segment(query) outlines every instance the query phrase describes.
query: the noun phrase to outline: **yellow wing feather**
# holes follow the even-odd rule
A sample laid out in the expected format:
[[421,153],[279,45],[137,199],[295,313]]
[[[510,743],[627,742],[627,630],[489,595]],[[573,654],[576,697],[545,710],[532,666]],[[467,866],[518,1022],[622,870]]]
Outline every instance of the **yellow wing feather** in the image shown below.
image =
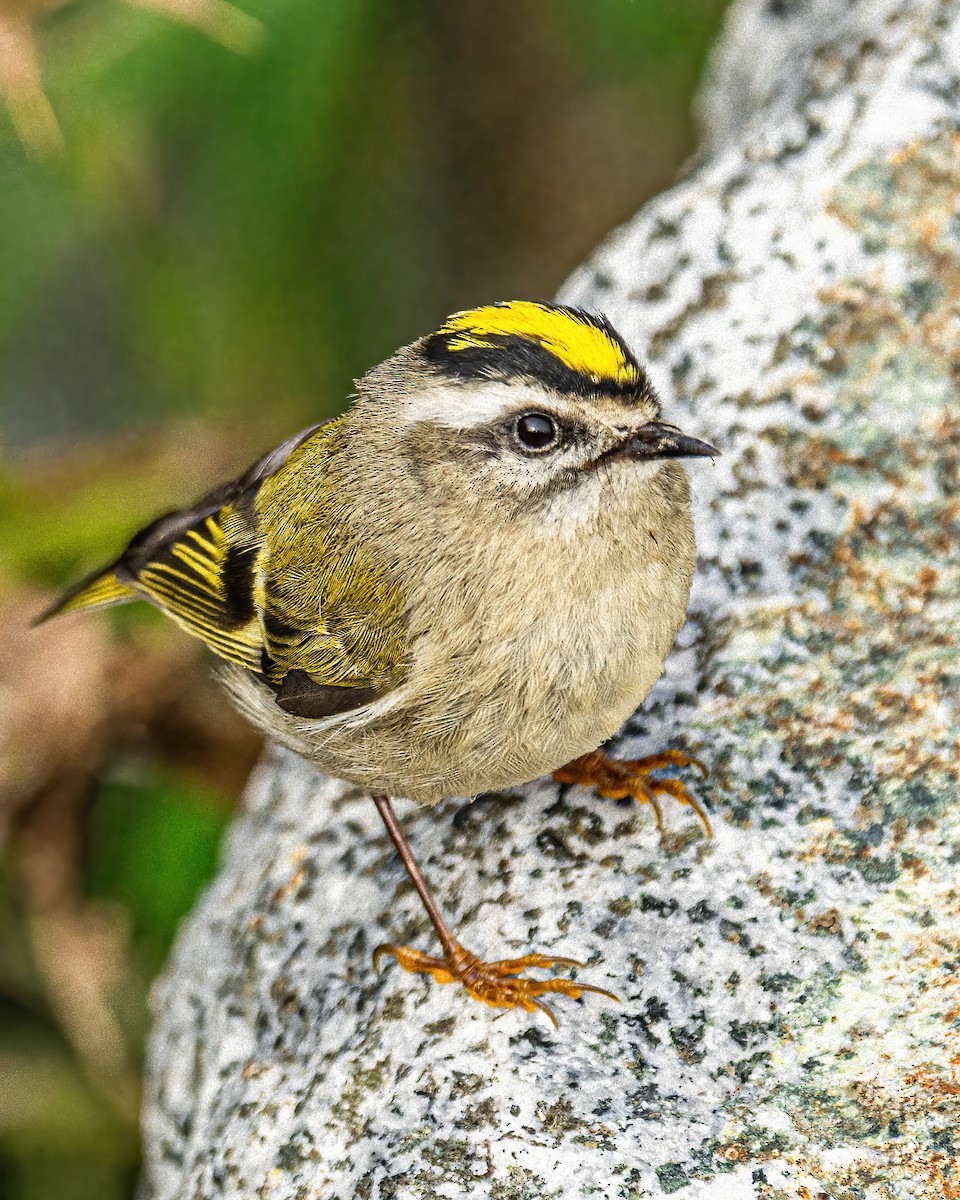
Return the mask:
[[330,456],[340,423],[333,420],[288,440],[236,481],[217,490],[192,508],[162,517],[137,535],[117,561],[70,591],[47,615],[146,598],[189,633],[201,639],[214,653],[279,685],[290,670],[305,671],[316,683],[351,688],[372,686],[385,691],[400,677],[405,653],[402,594],[383,575],[348,530],[344,517],[345,488],[330,472]]
[[120,582],[111,568],[83,581],[63,596],[49,609],[40,616],[39,621],[43,621],[54,615],[88,609],[99,609],[125,603],[136,598],[136,593],[132,588]]
[[230,505],[225,505],[215,515],[208,515],[196,526],[185,529],[181,538],[162,547],[143,564],[136,577],[138,590],[185,630],[199,637],[216,653],[227,660],[252,670],[260,670],[263,645],[262,631],[252,603],[252,578],[259,550],[255,543],[230,543],[224,531],[224,525],[235,513]]

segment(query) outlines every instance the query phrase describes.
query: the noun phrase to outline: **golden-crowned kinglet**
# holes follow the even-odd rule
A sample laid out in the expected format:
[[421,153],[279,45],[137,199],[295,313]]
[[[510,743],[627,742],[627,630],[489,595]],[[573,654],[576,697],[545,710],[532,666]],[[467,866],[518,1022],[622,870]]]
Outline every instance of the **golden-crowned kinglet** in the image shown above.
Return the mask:
[[563,306],[511,301],[453,315],[438,331],[397,352],[358,382],[355,402],[344,415],[299,433],[190,508],[164,516],[136,535],[117,560],[75,588],[49,614],[147,599],[227,662],[226,683],[242,710],[270,737],[372,794],[440,938],[441,957],[390,944],[376,950],[494,1006],[548,1009],[538,996],[604,990],[566,978],[519,978],[523,969],[573,961],[535,954],[505,962],[485,962],[457,943],[429,891],[387,797],[402,796],[423,803],[518,785],[543,774],[596,786],[602,795],[650,802],[660,820],[659,795],[669,795],[700,808],[677,779],[650,778],[650,770],[693,762],[675,750],[626,764],[596,751],[646,698],[686,614],[694,552],[688,482],[677,458],[716,454],[714,448],[660,421],[660,407],[643,370],[605,318]]

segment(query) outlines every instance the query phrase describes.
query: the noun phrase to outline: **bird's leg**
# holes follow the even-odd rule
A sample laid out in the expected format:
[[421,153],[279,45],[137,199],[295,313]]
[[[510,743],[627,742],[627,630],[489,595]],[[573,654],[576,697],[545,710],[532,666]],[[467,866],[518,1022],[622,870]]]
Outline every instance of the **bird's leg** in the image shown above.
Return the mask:
[[562,784],[576,784],[594,788],[601,797],[609,799],[632,798],[639,802],[649,804],[653,809],[658,829],[663,830],[663,817],[660,796],[668,796],[692,808],[703,825],[708,836],[712,836],[712,829],[705,808],[679,779],[650,778],[650,773],[663,768],[694,766],[706,777],[708,769],[696,759],[676,750],[668,750],[637,760],[616,759],[598,749],[574,760],[553,772],[553,780]]
[[422,873],[389,799],[383,796],[373,796],[374,801],[389,834],[434,927],[443,951],[442,956],[432,956],[415,949],[382,943],[372,952],[375,970],[384,955],[392,955],[404,970],[430,974],[437,983],[459,983],[470,997],[494,1007],[520,1007],[530,1012],[538,1009],[546,1014],[556,1027],[557,1022],[553,1012],[539,997],[552,992],[578,999],[583,992],[592,992],[618,1000],[611,992],[599,987],[563,978],[541,980],[517,978],[527,968],[548,968],[555,965],[583,966],[575,959],[533,953],[519,958],[486,962],[459,943],[448,926]]

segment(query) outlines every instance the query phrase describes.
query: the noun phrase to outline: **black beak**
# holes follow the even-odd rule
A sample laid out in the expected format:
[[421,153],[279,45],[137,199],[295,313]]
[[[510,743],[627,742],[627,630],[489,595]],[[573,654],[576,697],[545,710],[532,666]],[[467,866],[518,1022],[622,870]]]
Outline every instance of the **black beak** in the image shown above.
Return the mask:
[[604,458],[627,458],[635,460],[663,458],[698,457],[715,457],[721,452],[710,444],[684,434],[674,426],[658,422],[652,422],[643,426],[625,441],[607,453]]

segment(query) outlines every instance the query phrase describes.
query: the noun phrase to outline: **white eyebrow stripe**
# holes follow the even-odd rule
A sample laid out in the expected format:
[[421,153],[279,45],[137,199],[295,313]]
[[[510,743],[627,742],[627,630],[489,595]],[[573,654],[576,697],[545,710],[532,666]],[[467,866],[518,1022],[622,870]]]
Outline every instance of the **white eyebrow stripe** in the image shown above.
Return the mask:
[[570,416],[574,415],[572,407],[564,404],[560,397],[537,386],[518,382],[485,381],[466,384],[447,383],[430,386],[406,398],[405,417],[412,424],[426,420],[450,429],[467,429],[487,426],[526,408],[551,411],[562,418],[570,407]]

